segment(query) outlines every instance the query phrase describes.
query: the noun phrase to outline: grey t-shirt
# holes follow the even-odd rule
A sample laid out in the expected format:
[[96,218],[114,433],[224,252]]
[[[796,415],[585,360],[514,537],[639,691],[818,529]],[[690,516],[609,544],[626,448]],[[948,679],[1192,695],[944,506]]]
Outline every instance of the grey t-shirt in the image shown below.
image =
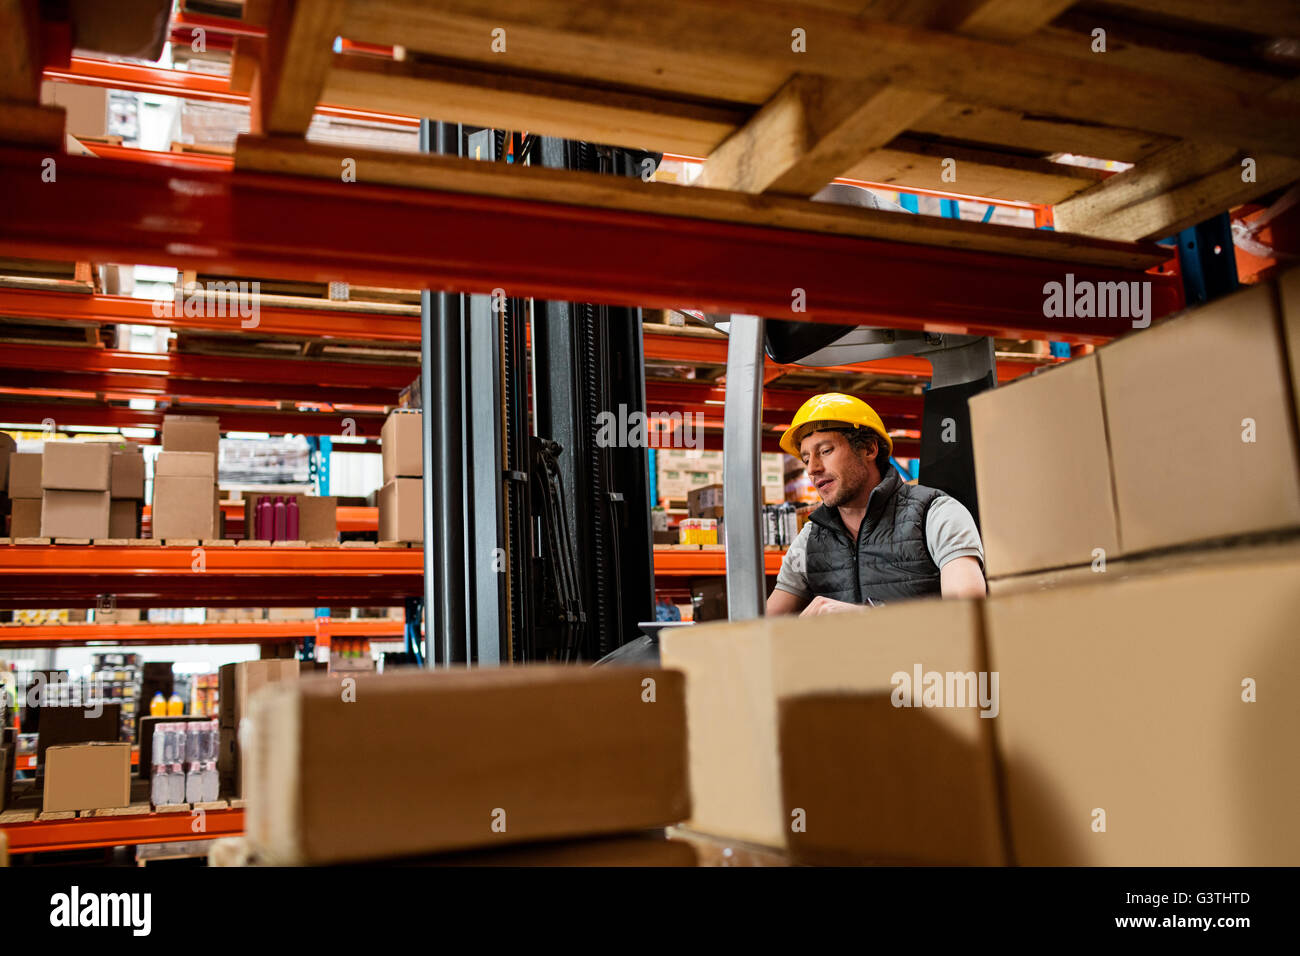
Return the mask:
[[[941,495],[932,502],[926,517],[926,536],[929,553],[936,566],[941,568],[956,557],[975,556],[983,567],[984,558],[980,536],[970,512],[957,500],[947,495]],[[806,548],[812,524],[805,524],[785,554],[775,587],[809,600],[814,596],[809,587],[806,574]]]

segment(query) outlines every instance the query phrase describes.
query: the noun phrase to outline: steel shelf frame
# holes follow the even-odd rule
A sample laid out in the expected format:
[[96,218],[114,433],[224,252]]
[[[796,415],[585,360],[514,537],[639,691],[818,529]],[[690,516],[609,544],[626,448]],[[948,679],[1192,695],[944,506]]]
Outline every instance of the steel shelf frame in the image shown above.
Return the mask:
[[[1019,338],[1045,336],[1058,340],[1099,343],[1131,329],[1128,319],[1043,317],[1043,283],[1062,279],[1067,267],[1078,281],[1152,281],[1153,315],[1165,315],[1182,305],[1175,281],[1162,275],[760,226],[497,197],[237,171],[228,173],[172,168],[79,156],[59,157],[56,183],[41,183],[45,151],[12,147],[0,149],[0,179],[33,187],[12,189],[7,214],[0,222],[0,255],[61,260],[166,262],[203,271],[478,293],[504,288],[511,296],[776,316],[789,314],[792,288],[807,292],[805,320]],[[332,318],[321,315],[314,334],[330,334]]]

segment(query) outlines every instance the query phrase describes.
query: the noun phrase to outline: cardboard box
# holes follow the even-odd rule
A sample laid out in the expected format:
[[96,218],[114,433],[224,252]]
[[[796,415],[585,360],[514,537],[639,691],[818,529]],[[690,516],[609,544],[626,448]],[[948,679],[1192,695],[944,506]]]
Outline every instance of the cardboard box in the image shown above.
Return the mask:
[[386,483],[396,477],[420,478],[423,473],[422,444],[422,414],[405,411],[395,411],[388,416],[381,430],[382,462],[383,481]]
[[202,452],[179,452],[163,451],[157,457],[154,470],[155,478],[169,477],[204,478],[210,484],[216,484],[217,468],[215,456]]
[[8,433],[0,432],[0,489],[8,489],[9,460],[16,451],[16,442]]
[[219,726],[235,729],[246,712],[248,699],[261,688],[269,684],[285,681],[297,681],[299,674],[298,661],[290,659],[272,659],[240,662],[222,665],[219,671]]
[[702,487],[692,488],[687,494],[688,511],[691,516],[706,517],[701,512],[705,509],[724,507],[724,486],[720,482]]
[[1294,866],[1300,863],[1300,821],[1295,812],[1295,795],[1300,792],[1300,764],[1294,758],[1300,710],[1292,690],[1300,679],[1300,651],[1295,622],[1300,616],[1300,558],[1192,569],[1119,582],[994,598],[987,603],[991,664],[1001,674],[1001,711],[996,721],[1016,860],[1022,865],[1139,866]]
[[267,609],[267,619],[274,621],[300,621],[315,620],[315,607],[272,607]]
[[8,495],[12,499],[40,499],[42,492],[42,453],[15,453],[9,459]]
[[1282,319],[1284,341],[1288,359],[1297,432],[1300,432],[1300,268],[1293,268],[1281,276],[1276,285]]
[[111,454],[106,442],[70,441],[47,441],[40,462],[40,488],[45,492],[56,490],[63,492],[108,492]]
[[952,700],[965,706],[902,706],[916,674],[967,675],[987,674],[979,602],[932,598],[810,619],[787,617],[681,628],[661,634],[662,664],[686,672],[693,814],[689,825],[703,832],[788,850],[799,860],[816,863],[887,862],[994,865],[1006,862],[1007,854],[999,808],[992,719],[981,718],[978,702]]
[[257,504],[263,498],[292,498],[297,502],[299,517],[299,528],[296,540],[311,541],[338,540],[337,517],[337,496],[283,495],[245,493],[245,538],[254,538],[254,515]]
[[138,451],[118,450],[119,446],[115,446],[111,456],[110,473],[110,494],[115,499],[128,500],[143,500],[145,496],[145,466],[143,454]]
[[41,526],[42,498],[18,498],[10,500],[11,510],[9,535],[13,538],[36,537],[41,537]]
[[1114,505],[1097,357],[1087,356],[970,398],[969,404],[976,479],[987,573],[990,578],[1091,562],[1098,547],[1110,558],[1120,556],[1120,541]]
[[1122,547],[1130,553],[1243,534],[1300,528],[1300,465],[1283,343],[1272,288],[1256,285],[1109,344],[1099,352]]
[[101,442],[51,441],[45,443],[42,459],[41,480],[42,490],[87,491],[108,491],[110,486],[111,452],[109,445]]
[[209,477],[154,477],[151,534],[154,539],[180,538],[185,539],[200,539],[215,538],[218,533],[214,485]]
[[386,483],[380,490],[378,502],[378,539],[383,541],[423,542],[423,507],[422,480],[417,478],[394,478]]
[[139,623],[142,619],[142,608],[126,608],[117,607],[110,609],[94,609],[94,619],[96,623]]
[[125,807],[130,804],[130,745],[126,743],[92,743],[51,747],[46,756],[43,808],[44,812]]
[[219,459],[220,436],[219,418],[209,416],[165,415],[163,420],[162,439],[162,451],[183,452],[204,452],[212,455],[214,462]]
[[87,491],[45,490],[42,500],[40,537],[90,538],[108,538],[110,513],[110,496],[108,491]]
[[141,502],[135,499],[111,499],[110,504],[109,529],[107,537],[131,539],[140,537],[140,524]]
[[[253,701],[246,749],[247,839],[272,864],[339,862],[394,857],[546,839],[620,833],[675,823],[689,815],[684,687],[682,675],[655,669],[538,666],[434,673],[401,673],[356,677],[355,701],[344,702],[335,678],[314,679],[268,688]],[[375,773],[339,773],[339,767],[364,750],[377,768]],[[415,726],[458,727],[457,733],[433,735],[407,732]]]

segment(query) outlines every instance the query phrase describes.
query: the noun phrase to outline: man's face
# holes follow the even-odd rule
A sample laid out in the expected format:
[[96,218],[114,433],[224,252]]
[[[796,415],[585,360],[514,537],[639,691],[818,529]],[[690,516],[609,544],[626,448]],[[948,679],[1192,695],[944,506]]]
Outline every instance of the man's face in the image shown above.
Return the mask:
[[800,442],[800,453],[808,475],[824,504],[834,507],[853,502],[872,483],[872,472],[865,460],[867,456],[864,452],[854,450],[843,433],[835,431],[811,432]]

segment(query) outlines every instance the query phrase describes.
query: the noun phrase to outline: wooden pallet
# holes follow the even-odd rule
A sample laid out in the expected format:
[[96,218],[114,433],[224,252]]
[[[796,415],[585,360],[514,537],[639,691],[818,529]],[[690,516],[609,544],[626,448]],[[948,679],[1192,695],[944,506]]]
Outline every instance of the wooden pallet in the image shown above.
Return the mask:
[[[1300,32],[1300,8],[1288,0],[1258,0],[1244,9],[1189,0],[1122,0],[1099,7],[1067,0],[918,0],[904,4],[827,0],[743,8],[717,0],[667,0],[651,5],[622,4],[594,15],[588,0],[460,0],[446,9],[410,0],[350,4],[336,0],[276,6],[267,43],[237,48],[235,71],[262,76],[254,101],[254,131],[279,136],[302,136],[318,102],[420,116],[435,101],[444,120],[707,157],[702,183],[728,193],[769,198],[755,218],[834,231],[885,231],[903,241],[1003,251],[1019,242],[1021,254],[1063,258],[1062,236],[1010,239],[994,227],[937,231],[913,216],[908,227],[858,215],[856,223],[817,221],[814,212],[776,203],[777,197],[809,197],[837,175],[951,193],[1060,204],[1057,228],[1085,236],[1128,241],[1161,237],[1300,178],[1300,118],[1294,60],[1264,60],[1254,52]],[[539,171],[513,166],[502,180],[514,191],[565,185],[565,200],[628,207],[634,189],[676,213],[693,200],[631,181],[626,195],[598,180],[537,179]],[[406,156],[378,172],[375,181],[482,192],[484,181],[466,161],[441,164]],[[283,151],[253,137],[237,147],[237,166],[338,177],[337,155]],[[405,48],[404,60],[327,54],[333,36]],[[743,207],[701,194],[701,218],[735,218]],[[1121,173],[1057,161],[1063,153],[1134,166]],[[1068,254],[1087,262],[1107,248],[1077,239]],[[1255,160],[1255,179],[1243,182],[1241,160]],[[378,161],[364,150],[359,170]]]

